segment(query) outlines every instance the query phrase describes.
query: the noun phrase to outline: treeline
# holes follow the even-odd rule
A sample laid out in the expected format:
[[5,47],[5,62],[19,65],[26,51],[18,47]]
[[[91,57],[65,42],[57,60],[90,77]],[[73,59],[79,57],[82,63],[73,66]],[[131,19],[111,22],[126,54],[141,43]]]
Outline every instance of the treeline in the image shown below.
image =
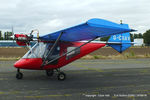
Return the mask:
[[12,36],[12,32],[7,32],[9,31],[5,32],[4,33],[3,35],[1,30],[0,32],[0,40],[11,40],[13,39],[9,36]]
[[144,42],[145,44],[150,46],[150,29],[146,31],[143,35]]
[[135,41],[133,40],[139,38],[143,38],[143,34],[139,33],[140,34],[130,34],[131,42]]
[[[130,34],[131,41],[132,41],[133,43],[134,39],[139,38],[143,38],[143,36],[140,32],[139,34]],[[99,40],[103,41],[109,41],[107,40],[111,37],[109,35],[108,37],[104,37]]]
[[[148,30],[144,33],[142,34],[143,33],[134,34],[130,34],[131,38],[131,42],[135,41],[133,40],[139,38],[143,38],[144,40],[145,45],[150,45],[150,29]],[[103,41],[108,41],[108,40],[110,36],[108,37],[104,37],[99,40]]]

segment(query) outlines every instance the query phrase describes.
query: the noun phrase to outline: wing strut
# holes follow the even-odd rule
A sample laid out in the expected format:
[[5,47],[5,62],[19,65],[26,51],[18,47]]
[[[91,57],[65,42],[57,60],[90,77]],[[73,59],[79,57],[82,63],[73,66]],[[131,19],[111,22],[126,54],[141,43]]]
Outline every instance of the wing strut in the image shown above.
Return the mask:
[[98,38],[97,36],[96,38],[94,38],[91,40],[90,40],[87,42],[76,48],[70,51],[63,54],[64,55],[59,56],[54,59],[53,59],[46,64],[43,64],[43,66],[48,65],[56,60],[57,60],[62,57],[65,56],[65,55],[70,53],[80,48],[94,40]]
[[50,56],[53,54],[54,50],[58,43],[61,37],[64,32],[61,32],[58,37],[57,39],[51,48],[44,60],[41,66],[42,68],[44,66],[46,61],[49,55]]

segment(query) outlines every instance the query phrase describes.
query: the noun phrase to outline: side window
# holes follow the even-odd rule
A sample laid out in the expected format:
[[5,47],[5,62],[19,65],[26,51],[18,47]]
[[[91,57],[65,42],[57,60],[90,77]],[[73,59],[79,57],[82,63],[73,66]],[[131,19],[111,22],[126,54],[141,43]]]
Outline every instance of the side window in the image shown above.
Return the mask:
[[[49,43],[48,42],[46,48],[43,58],[44,56],[44,60],[47,56],[47,61],[50,61],[54,59],[59,56],[60,56],[60,47],[58,46],[56,47],[51,55],[48,55],[49,51],[50,51],[53,44]],[[58,63],[58,59],[56,60],[51,63],[50,64],[54,65]]]
[[[48,56],[48,61],[50,61],[54,59],[59,56],[61,55],[59,55],[60,51],[60,47],[58,46],[54,49],[54,53],[53,51],[52,55]],[[54,65],[58,63],[58,60],[56,60],[50,64],[54,64]]]
[[[66,59],[68,60],[73,57],[79,54],[80,54],[80,48],[79,48],[76,50],[73,49],[78,48],[76,47],[68,47],[67,49],[67,52],[69,52],[71,53],[69,53],[67,54]],[[71,50],[75,50],[73,51]],[[70,52],[70,51],[72,51],[72,52]]]

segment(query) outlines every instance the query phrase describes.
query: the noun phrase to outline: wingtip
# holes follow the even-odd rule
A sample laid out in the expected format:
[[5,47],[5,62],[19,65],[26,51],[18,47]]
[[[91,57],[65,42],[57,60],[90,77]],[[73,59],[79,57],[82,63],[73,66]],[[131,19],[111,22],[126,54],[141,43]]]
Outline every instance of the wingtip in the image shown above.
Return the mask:
[[138,30],[132,29],[131,28],[131,32],[134,32]]

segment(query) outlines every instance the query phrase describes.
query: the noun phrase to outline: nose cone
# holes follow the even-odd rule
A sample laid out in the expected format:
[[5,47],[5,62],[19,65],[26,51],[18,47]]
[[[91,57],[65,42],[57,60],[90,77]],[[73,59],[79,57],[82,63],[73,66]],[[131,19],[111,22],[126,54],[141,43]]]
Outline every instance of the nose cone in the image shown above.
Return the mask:
[[19,68],[21,66],[22,66],[20,62],[20,60],[16,62],[15,61],[14,67]]
[[17,61],[14,65],[14,67],[24,69],[40,69],[41,68],[42,60],[41,58],[33,58],[29,59],[21,59]]

